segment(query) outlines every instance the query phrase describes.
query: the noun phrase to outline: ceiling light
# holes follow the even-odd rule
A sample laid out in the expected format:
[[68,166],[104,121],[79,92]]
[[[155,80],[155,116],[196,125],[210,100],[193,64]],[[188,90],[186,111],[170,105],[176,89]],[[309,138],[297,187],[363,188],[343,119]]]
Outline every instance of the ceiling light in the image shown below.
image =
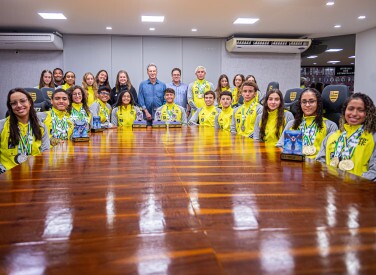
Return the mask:
[[313,63],[313,65],[317,65],[317,63]]
[[151,31],[155,31],[155,29],[156,28],[152,27],[148,29]]
[[108,30],[112,30],[112,27],[111,26],[107,26],[106,29]]
[[354,65],[354,63],[351,63],[351,65]]
[[319,57],[315,55],[310,56],[306,57],[309,59],[313,59]]
[[197,32],[197,29],[193,28],[191,31],[193,32]]
[[351,56],[350,56],[347,58],[355,59],[355,55]]
[[329,1],[325,4],[328,6],[331,6],[335,4],[335,2],[333,1]]
[[164,22],[164,16],[142,16],[141,18],[142,22]]
[[37,13],[44,19],[67,19],[64,15],[63,13]]
[[260,18],[238,18],[232,23],[235,24],[252,24],[256,23],[259,19]]
[[361,20],[366,18],[366,16],[360,16],[357,18]]
[[338,52],[344,50],[342,49],[329,49],[324,52]]
[[335,25],[334,28],[341,28],[341,25]]
[[327,63],[335,64],[341,62],[339,61],[328,61]]

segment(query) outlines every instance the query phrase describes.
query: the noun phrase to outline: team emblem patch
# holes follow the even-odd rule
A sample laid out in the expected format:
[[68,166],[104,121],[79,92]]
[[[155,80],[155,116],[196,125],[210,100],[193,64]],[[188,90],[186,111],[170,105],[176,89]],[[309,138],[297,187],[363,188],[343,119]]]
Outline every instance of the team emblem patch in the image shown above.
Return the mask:
[[330,91],[330,93],[329,97],[330,101],[334,103],[335,102],[337,101],[339,95],[339,91]]
[[291,92],[290,95],[290,100],[293,101],[296,99],[297,93],[298,92]]
[[52,98],[52,91],[47,91],[47,94],[50,99]]
[[37,97],[36,93],[32,92],[31,91],[30,95],[33,101],[34,103]]

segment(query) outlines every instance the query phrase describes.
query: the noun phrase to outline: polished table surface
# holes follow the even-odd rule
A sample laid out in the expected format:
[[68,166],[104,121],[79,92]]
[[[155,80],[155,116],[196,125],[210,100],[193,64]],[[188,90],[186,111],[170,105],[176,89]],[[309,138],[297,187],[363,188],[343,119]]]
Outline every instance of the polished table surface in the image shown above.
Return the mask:
[[313,162],[298,163],[279,161],[280,149],[213,129],[196,127],[178,129],[114,129],[92,135],[89,143],[63,144],[30,160],[0,176],[0,274],[77,274],[166,274],[301,274],[343,274],[376,273],[376,184]]

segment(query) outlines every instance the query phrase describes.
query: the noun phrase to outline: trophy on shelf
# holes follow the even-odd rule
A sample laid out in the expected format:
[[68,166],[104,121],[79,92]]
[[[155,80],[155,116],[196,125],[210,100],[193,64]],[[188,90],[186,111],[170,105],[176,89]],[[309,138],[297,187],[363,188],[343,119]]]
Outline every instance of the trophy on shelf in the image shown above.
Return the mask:
[[72,141],[76,142],[89,141],[88,130],[88,126],[86,121],[84,120],[76,120],[74,124],[74,127],[72,137]]
[[143,113],[142,110],[138,109],[137,108],[136,117],[136,118],[134,122],[133,123],[132,127],[143,128],[144,128],[148,125],[147,124],[143,117]]
[[93,127],[91,128],[91,132],[101,132],[105,130],[101,127],[100,117],[98,116],[93,116]]
[[305,160],[305,156],[302,152],[303,148],[302,141],[302,132],[298,130],[288,130],[284,132],[284,142],[283,151],[281,154],[281,160],[303,161]]
[[163,128],[167,127],[166,122],[165,123],[166,118],[164,117],[162,117],[162,113],[160,111],[156,111],[154,120],[153,121],[152,127],[155,128]]

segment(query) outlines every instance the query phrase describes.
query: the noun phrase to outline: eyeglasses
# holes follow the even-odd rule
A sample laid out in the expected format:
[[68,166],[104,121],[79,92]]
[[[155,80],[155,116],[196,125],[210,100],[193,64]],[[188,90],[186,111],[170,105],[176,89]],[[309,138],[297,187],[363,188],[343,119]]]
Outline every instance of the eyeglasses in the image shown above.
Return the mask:
[[82,94],[80,93],[73,93],[72,96],[75,96],[82,97]]
[[100,94],[107,96],[110,96],[110,93],[106,92],[101,92]]
[[301,105],[312,105],[316,103],[318,101],[316,100],[303,100],[302,102],[301,100]]
[[16,107],[18,104],[19,102],[21,105],[25,105],[28,101],[28,99],[21,99],[18,101],[14,101],[10,102],[10,106],[12,107]]

